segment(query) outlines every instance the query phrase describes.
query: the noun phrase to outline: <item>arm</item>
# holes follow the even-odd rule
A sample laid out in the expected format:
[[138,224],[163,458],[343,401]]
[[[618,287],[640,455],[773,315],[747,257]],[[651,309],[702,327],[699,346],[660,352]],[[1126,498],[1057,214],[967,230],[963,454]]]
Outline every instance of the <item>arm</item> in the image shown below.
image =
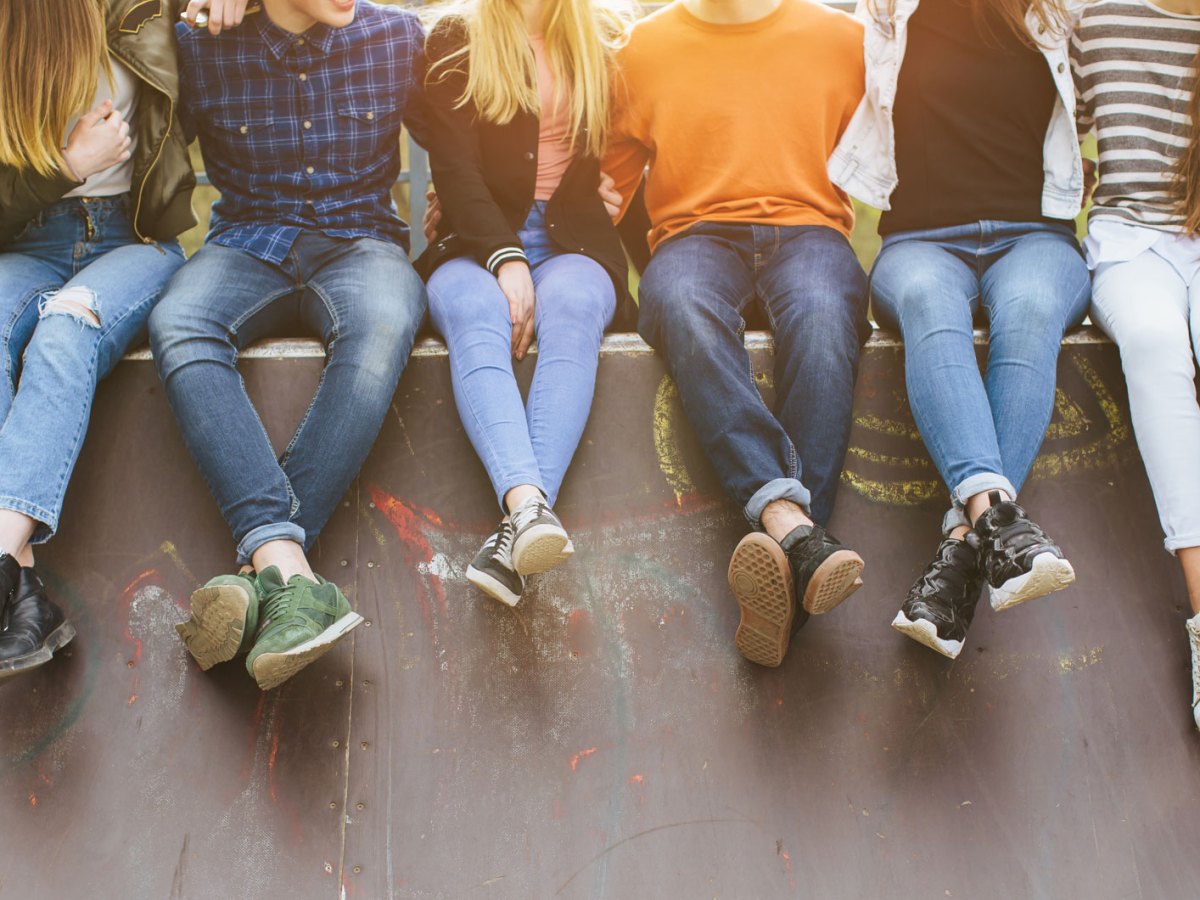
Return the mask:
[[614,88],[614,102],[613,123],[601,169],[613,179],[615,189],[621,198],[621,210],[613,219],[619,223],[628,212],[641,184],[650,155],[650,150],[635,134],[631,106],[624,79],[618,76]]
[[425,86],[428,67],[428,58],[424,49],[426,38],[424,31],[418,19],[414,16],[409,21],[412,30],[411,39],[414,47],[405,76],[405,95],[404,125],[411,136],[422,148],[429,149],[429,112]]
[[[441,22],[434,30],[427,43],[428,72],[425,91],[431,171],[444,215],[442,233],[455,232],[471,257],[495,275],[504,262],[525,259],[521,243],[488,189],[482,174],[482,150],[475,122],[476,113],[471,103],[455,108],[467,84],[464,71],[449,71],[444,67],[434,68],[437,60],[444,58],[463,45],[464,34],[452,24]],[[461,63],[451,64],[461,70]]]

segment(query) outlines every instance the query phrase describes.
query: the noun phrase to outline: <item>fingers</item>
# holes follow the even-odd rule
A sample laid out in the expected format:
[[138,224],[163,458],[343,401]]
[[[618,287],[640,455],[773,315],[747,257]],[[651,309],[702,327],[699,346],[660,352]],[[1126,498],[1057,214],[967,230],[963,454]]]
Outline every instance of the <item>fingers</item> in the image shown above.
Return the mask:
[[190,27],[196,27],[196,19],[198,14],[208,7],[208,0],[189,0],[185,12],[185,19]]
[[521,333],[516,346],[516,356],[517,360],[523,360],[532,342],[534,335],[534,319],[532,306],[530,306],[526,317],[521,327]]
[[102,102],[90,111],[80,117],[78,124],[87,127],[92,127],[101,120],[107,118],[113,111],[113,105],[111,99]]

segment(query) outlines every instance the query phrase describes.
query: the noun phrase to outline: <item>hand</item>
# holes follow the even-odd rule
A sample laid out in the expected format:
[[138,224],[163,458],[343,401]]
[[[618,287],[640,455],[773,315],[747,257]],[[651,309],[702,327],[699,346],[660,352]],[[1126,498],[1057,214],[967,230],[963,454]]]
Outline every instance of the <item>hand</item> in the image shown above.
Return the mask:
[[1083,204],[1085,207],[1091,199],[1098,182],[1097,161],[1085,158],[1082,162],[1083,166],[1084,183]]
[[435,240],[438,226],[442,217],[442,212],[437,193],[430,187],[426,192],[427,207],[422,222],[423,232],[427,243],[431,243]]
[[196,18],[200,12],[206,11],[208,16],[207,26],[210,33],[215,36],[220,34],[222,30],[236,27],[243,21],[249,0],[190,0],[185,11],[185,18],[190,26],[197,27]]
[[622,195],[615,189],[615,182],[611,176],[602,171],[598,188],[598,193],[604,204],[606,211],[612,219],[616,220],[620,213],[623,200]]
[[129,136],[129,125],[124,120],[120,111],[114,110],[112,100],[105,100],[79,119],[69,135],[63,154],[68,170],[67,174],[82,182],[92,175],[130,159],[131,140]]
[[534,317],[535,293],[530,270],[526,262],[519,260],[502,263],[497,273],[497,280],[501,290],[508,300],[513,328],[512,333],[512,351],[518,362],[524,358],[534,336]]

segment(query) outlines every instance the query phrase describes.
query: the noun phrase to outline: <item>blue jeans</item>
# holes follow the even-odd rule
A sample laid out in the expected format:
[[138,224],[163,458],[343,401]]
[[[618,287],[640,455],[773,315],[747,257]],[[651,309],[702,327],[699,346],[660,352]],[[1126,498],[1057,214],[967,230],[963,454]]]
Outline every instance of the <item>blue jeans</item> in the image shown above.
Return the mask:
[[[970,496],[998,488],[1015,497],[1030,472],[1053,412],[1057,361],[1063,333],[1085,317],[1090,299],[1090,275],[1072,230],[1052,224],[984,221],[962,226],[887,235],[870,277],[874,308],[879,324],[899,331],[904,341],[907,390],[914,418],[934,462],[951,493],[954,506],[944,521],[944,531],[968,524],[963,509]],[[981,377],[973,343],[973,319],[981,308],[988,320],[990,335],[986,378]]]
[[[278,267],[239,249],[207,244],[178,272],[150,320],[150,335],[156,363],[184,439],[235,537],[239,562],[246,563],[259,547],[271,540],[292,540],[309,549],[361,467],[388,411],[425,308],[425,289],[400,246],[372,239],[341,239],[304,232]],[[240,350],[261,337],[311,333],[325,344],[326,362],[318,388],[289,445],[278,459],[236,367]]]
[[[38,521],[32,542],[46,542],[57,529],[63,498],[86,433],[97,383],[111,371],[129,347],[144,338],[147,316],[169,278],[184,261],[178,243],[144,244],[133,233],[127,194],[114,197],[64,199],[41,212],[19,236],[0,250],[0,351],[7,377],[0,379],[0,504]],[[79,307],[75,310],[52,303],[56,297]]]
[[534,327],[537,344],[536,365],[527,403],[523,403],[512,365],[512,324],[508,302],[494,277],[472,260],[459,257],[441,265],[428,283],[431,320],[448,345],[454,396],[465,430],[486,469],[502,510],[506,492],[524,483],[538,487],[553,506],[587,421],[594,393],[600,343],[617,305],[612,279],[600,264],[583,255],[560,252],[550,241],[544,222],[545,202],[537,202],[519,233],[530,266],[536,295]]
[[[761,513],[770,502],[785,499],[799,503],[820,524],[830,518],[849,437],[855,378],[860,349],[871,330],[866,315],[866,278],[845,236],[828,227],[702,223],[657,247],[641,281],[639,330],[646,341],[663,354],[690,423],[724,487],[754,527],[761,527]],[[775,337],[776,411],[772,412],[761,399],[743,340],[746,306],[758,297]]]

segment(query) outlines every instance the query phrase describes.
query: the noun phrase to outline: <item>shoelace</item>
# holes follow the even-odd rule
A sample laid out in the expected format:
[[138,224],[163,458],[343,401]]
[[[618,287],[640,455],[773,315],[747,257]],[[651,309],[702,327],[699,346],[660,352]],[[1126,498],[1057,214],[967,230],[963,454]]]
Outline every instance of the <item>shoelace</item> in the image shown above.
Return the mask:
[[288,611],[297,590],[289,582],[267,599],[263,605],[260,614],[258,633],[262,633],[266,628],[281,621],[280,617]]
[[550,508],[541,498],[523,504],[513,511],[510,518],[514,533],[522,530],[532,521],[550,512]]
[[485,543],[484,550],[491,556],[497,558],[503,563],[507,563],[511,557],[511,547],[514,531],[512,525],[507,521],[502,523],[499,527],[489,538]]

